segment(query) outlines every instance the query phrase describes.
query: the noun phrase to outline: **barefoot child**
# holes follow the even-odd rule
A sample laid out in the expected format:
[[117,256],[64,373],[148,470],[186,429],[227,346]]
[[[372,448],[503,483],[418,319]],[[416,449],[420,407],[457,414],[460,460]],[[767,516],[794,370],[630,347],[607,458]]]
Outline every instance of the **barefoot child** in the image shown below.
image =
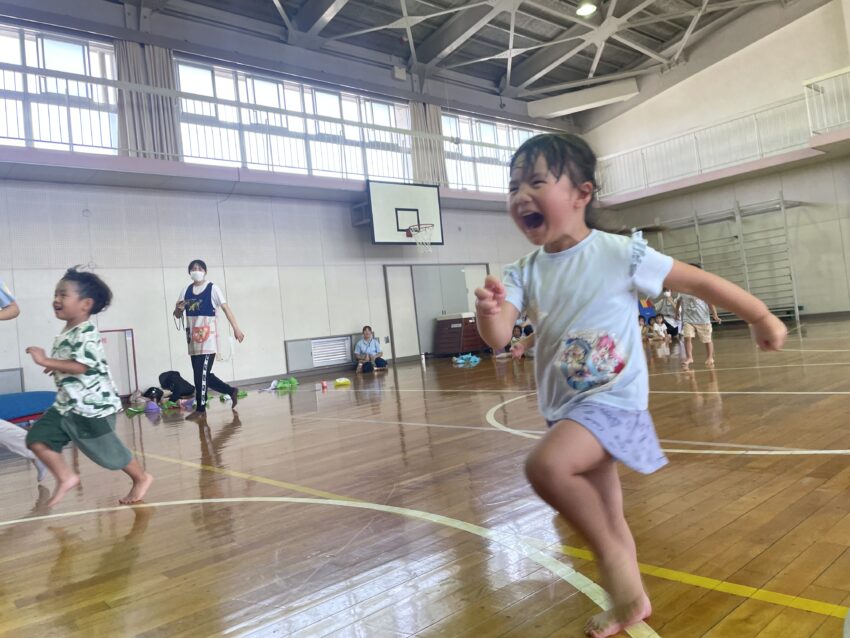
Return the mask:
[[643,473],[653,472],[666,464],[649,414],[647,364],[634,311],[639,294],[657,296],[664,286],[704,298],[736,312],[749,322],[760,347],[769,351],[780,348],[787,330],[764,304],[735,285],[652,250],[643,239],[594,231],[587,219],[596,189],[594,153],[581,138],[567,134],[544,134],[528,139],[511,158],[508,210],[520,231],[538,248],[505,269],[504,282],[491,275],[475,293],[479,332],[487,343],[498,348],[508,341],[516,318],[526,310],[535,327],[536,373],[539,406],[551,429],[527,458],[526,473],[535,491],[570,522],[586,539],[598,559],[603,582],[612,599],[612,608],[589,619],[584,632],[594,638],[609,637],[649,616],[652,609],[640,577],[634,540],[624,517],[622,495],[615,460]]
[[99,465],[108,469],[123,470],[133,481],[131,491],[118,502],[125,504],[140,502],[154,478],[145,472],[114,432],[116,414],[122,407],[106,361],[100,335],[90,316],[104,310],[111,302],[112,292],[97,275],[70,268],[56,286],[53,305],[56,317],[67,322],[63,331],[55,340],[50,358],[39,346],[26,348],[35,363],[53,375],[58,391],[54,405],[33,425],[26,438],[27,445],[54,475],[57,484],[48,506],[56,505],[67,492],[78,484],[81,479],[65,464],[61,451],[72,440],[83,453]]
[[[683,325],[683,334],[685,342],[685,359],[682,363],[682,368],[687,368],[693,361],[693,338],[697,336],[705,346],[707,356],[705,365],[711,368],[714,364],[714,351],[712,339],[712,330],[710,314],[717,323],[721,321],[717,313],[715,305],[708,303],[699,297],[687,294],[682,294],[677,302],[676,315],[681,318]],[[702,268],[697,264],[690,264],[696,268]]]
[[[7,421],[0,419],[0,446],[6,447],[10,451],[32,462],[36,469],[38,482],[42,481],[46,472],[45,467],[25,445],[26,430]],[[21,313],[13,295],[1,278],[0,281],[0,321],[15,319]]]

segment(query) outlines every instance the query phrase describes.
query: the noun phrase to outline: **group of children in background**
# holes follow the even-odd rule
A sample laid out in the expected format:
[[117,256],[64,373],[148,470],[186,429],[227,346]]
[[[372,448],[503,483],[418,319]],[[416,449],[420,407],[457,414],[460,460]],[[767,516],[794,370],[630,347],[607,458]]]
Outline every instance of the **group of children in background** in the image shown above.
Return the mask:
[[[706,351],[705,365],[710,368],[714,366],[714,348],[712,340],[712,318],[717,324],[722,323],[715,306],[693,295],[683,294],[674,299],[670,290],[665,287],[659,300],[654,304],[656,313],[648,322],[643,315],[638,315],[642,339],[646,342],[660,344],[670,344],[674,336],[684,340],[684,355],[681,366],[687,370],[693,362],[693,339],[697,338],[705,345]],[[662,354],[670,355],[669,350],[664,350]],[[691,265],[700,268],[696,263]]]

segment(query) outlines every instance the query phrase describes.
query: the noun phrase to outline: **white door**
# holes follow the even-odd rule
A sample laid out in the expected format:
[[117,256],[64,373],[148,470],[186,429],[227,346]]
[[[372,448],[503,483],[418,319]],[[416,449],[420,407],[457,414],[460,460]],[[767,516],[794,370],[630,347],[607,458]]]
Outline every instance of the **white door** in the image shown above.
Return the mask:
[[414,299],[411,266],[386,266],[385,273],[388,295],[388,306],[391,324],[391,331],[393,342],[393,355],[396,359],[420,354],[415,303]]

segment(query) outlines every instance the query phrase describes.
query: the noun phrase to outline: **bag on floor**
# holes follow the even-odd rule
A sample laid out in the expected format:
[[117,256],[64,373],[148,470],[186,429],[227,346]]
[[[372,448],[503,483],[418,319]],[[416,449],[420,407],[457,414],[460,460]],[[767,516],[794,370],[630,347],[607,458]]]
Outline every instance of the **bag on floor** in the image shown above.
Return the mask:
[[171,400],[175,400],[179,398],[183,398],[194,397],[195,391],[195,387],[180,376],[179,372],[175,371],[169,371],[162,373],[159,377],[160,387],[171,393]]

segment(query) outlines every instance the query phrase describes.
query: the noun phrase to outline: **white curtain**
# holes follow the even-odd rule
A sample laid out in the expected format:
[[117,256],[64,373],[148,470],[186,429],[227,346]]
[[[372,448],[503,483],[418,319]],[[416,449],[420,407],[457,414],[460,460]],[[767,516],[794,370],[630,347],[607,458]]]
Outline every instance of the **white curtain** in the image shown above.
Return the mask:
[[412,163],[414,180],[418,183],[444,185],[448,183],[443,150],[443,141],[437,138],[420,136],[416,133],[424,133],[442,137],[442,112],[440,106],[418,102],[410,102],[411,126],[414,134],[412,141]]
[[[131,156],[161,159],[176,160],[180,159],[180,147],[177,99],[138,91],[120,89],[118,102],[119,108],[119,132],[122,150]],[[154,46],[118,40],[115,44],[117,79],[122,82],[172,90],[177,90],[172,50]]]

